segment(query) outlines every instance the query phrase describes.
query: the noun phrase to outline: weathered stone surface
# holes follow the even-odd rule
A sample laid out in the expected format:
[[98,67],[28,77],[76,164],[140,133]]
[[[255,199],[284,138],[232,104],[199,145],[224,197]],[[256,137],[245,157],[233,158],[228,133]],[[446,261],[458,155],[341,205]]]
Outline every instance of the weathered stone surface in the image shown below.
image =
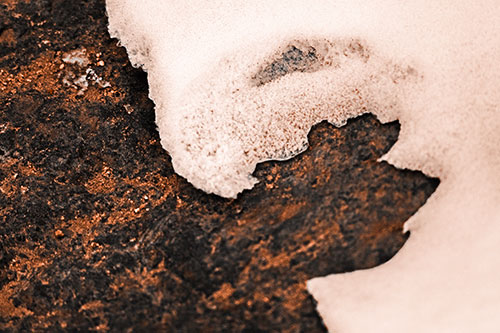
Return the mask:
[[[226,200],[197,190],[173,172],[168,154],[161,148],[155,127],[153,105],[147,96],[146,74],[130,66],[124,49],[107,35],[104,1],[7,1],[0,3],[0,330],[89,330],[162,329],[186,331],[325,331],[305,289],[305,281],[315,276],[376,266],[392,257],[408,237],[402,234],[402,225],[426,200],[439,183],[416,172],[398,170],[376,160],[395,143],[399,129],[398,123],[382,125],[371,116],[362,116],[339,130],[325,123],[315,126],[309,136],[311,148],[291,161],[262,163],[254,173],[261,181],[252,191],[246,191],[235,200]],[[89,61],[87,66],[65,63],[62,59],[66,52],[83,49]],[[84,90],[74,80],[85,74],[88,87]],[[111,83],[104,88],[95,77]]]

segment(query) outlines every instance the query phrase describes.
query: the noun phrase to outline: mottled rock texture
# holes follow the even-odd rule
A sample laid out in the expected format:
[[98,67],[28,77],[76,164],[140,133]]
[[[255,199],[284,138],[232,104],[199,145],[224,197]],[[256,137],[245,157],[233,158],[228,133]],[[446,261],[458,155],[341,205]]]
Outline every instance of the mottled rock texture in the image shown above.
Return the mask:
[[[311,147],[291,161],[261,163],[255,172],[260,182],[253,190],[244,192],[235,200],[226,200],[197,190],[173,172],[168,154],[161,148],[154,122],[153,104],[148,98],[146,74],[130,66],[125,50],[108,36],[104,1],[4,0],[0,2],[0,331],[110,330],[114,331],[163,329],[169,331],[249,331],[321,332],[326,331],[305,288],[305,281],[312,277],[376,266],[392,257],[403,244],[408,235],[402,235],[402,224],[421,206],[436,188],[438,181],[416,172],[399,170],[376,160],[397,141],[399,127],[397,123],[382,125],[372,116],[363,116],[338,129],[325,123],[314,126],[309,136]],[[89,62],[86,66],[64,63],[62,59],[67,51],[84,50]],[[105,89],[95,77],[110,83]],[[86,90],[79,83],[88,82]]]

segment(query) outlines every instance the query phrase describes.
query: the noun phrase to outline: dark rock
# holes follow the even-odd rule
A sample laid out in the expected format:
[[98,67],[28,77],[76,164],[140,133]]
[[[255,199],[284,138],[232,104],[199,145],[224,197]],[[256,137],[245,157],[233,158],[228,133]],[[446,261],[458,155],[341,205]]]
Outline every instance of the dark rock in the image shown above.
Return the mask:
[[[402,235],[402,224],[426,201],[439,183],[417,172],[402,171],[376,160],[394,144],[400,131],[397,123],[382,125],[369,114],[351,121],[338,130],[325,122],[315,126],[309,135],[310,149],[290,161],[261,163],[254,174],[261,182],[232,201],[205,194],[174,173],[167,153],[162,149],[155,125],[153,104],[148,98],[146,75],[129,64],[125,50],[108,37],[104,0],[76,1],[34,1],[11,0],[0,4],[0,331],[172,330],[185,331],[261,331],[320,332],[325,330],[305,289],[305,280],[317,276],[376,266],[392,257],[404,243],[408,235]],[[112,86],[103,88],[91,81],[83,94],[62,83],[68,68],[62,61],[63,53],[82,48],[86,50],[90,68]],[[315,59],[312,53],[291,49],[284,55],[291,64],[287,70],[302,70],[303,63]]]

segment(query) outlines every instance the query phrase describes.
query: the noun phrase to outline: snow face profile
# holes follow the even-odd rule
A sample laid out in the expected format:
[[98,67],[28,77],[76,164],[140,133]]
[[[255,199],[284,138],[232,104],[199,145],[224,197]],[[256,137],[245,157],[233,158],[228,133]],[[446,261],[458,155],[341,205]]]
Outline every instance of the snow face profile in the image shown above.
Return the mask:
[[411,236],[401,251],[389,262],[374,269],[313,279],[308,282],[308,289],[318,301],[318,309],[328,328],[337,332],[494,332],[500,324],[497,314],[500,307],[500,245],[500,92],[500,7],[497,0],[408,0],[287,0],[185,0],[107,0],[110,34],[126,46],[132,64],[147,70],[151,98],[155,103],[156,119],[163,147],[171,154],[174,170],[200,189],[226,197],[234,197],[244,189],[249,189],[257,182],[251,175],[257,163],[265,160],[290,158],[306,148],[308,130],[322,119],[340,127],[350,118],[368,112],[375,114],[382,122],[398,119],[402,126],[398,142],[383,159],[398,167],[418,170],[441,179],[441,185],[428,202],[405,225]]
[[168,113],[158,123],[163,145],[171,155],[176,172],[185,177],[198,188],[226,197],[234,197],[243,190],[252,188],[256,181],[251,175],[258,163],[263,161],[289,159],[307,148],[307,134],[313,125],[325,119],[340,127],[350,118],[368,112],[375,113],[384,119],[392,119],[405,88],[419,80],[414,68],[396,65],[374,54],[365,43],[355,39],[318,40],[294,40],[285,43],[276,50],[271,50],[267,55],[253,58],[244,50],[222,60],[198,82],[181,95],[172,114]]

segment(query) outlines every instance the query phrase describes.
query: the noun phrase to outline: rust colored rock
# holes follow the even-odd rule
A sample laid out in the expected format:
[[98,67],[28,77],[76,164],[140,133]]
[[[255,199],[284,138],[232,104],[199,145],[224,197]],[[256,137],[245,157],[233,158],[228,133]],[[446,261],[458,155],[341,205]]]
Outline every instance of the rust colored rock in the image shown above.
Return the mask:
[[[315,276],[376,266],[392,257],[403,244],[407,236],[402,234],[402,224],[427,200],[439,182],[416,172],[398,170],[377,160],[397,139],[399,128],[397,123],[382,125],[372,116],[362,116],[339,130],[324,122],[315,126],[309,135],[310,149],[287,162],[267,162],[259,165],[254,174],[260,181],[252,191],[246,191],[234,200],[226,200],[197,190],[173,172],[168,154],[161,147],[154,122],[153,104],[148,98],[146,74],[130,66],[126,54],[107,34],[104,1],[10,1],[0,7],[0,198],[0,330],[88,330],[163,329],[189,331],[258,331],[320,332],[325,330],[305,289],[305,281]],[[88,65],[66,64],[62,59],[67,52],[84,49]]]

